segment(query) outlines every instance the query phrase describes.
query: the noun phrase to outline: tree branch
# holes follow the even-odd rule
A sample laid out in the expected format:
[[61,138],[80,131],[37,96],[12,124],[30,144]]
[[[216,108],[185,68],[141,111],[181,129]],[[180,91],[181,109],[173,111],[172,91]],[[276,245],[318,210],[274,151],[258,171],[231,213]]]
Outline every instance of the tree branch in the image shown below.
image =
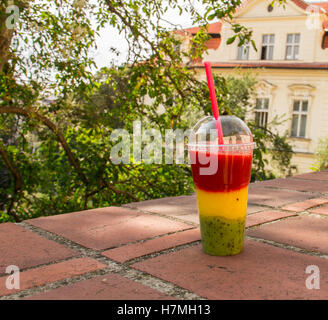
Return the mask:
[[57,137],[61,145],[65,151],[68,158],[70,162],[75,169],[82,180],[88,186],[88,182],[87,178],[83,172],[78,161],[73,154],[62,132],[52,121],[45,117],[41,115],[32,109],[28,109],[30,110],[14,107],[0,107],[0,114],[8,113],[20,115],[28,117],[31,119],[36,118],[49,128]]
[[118,194],[126,195],[127,196],[131,198],[137,202],[139,202],[139,199],[135,196],[129,192],[124,190],[117,189],[114,185],[108,184],[107,182],[103,181],[107,188]]

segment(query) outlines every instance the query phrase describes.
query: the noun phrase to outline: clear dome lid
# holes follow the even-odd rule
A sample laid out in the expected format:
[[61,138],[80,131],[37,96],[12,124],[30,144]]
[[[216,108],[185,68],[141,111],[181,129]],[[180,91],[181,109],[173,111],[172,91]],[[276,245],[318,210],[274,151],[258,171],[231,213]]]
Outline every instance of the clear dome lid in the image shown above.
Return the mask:
[[[240,119],[234,116],[220,116],[220,120],[222,129],[224,146],[240,145],[248,146],[252,146],[254,149],[253,137],[251,132],[247,125]],[[216,128],[216,121],[214,117],[208,116],[198,122],[193,129],[192,135],[188,145],[190,147],[194,146],[198,146],[219,145],[218,138],[218,132]]]

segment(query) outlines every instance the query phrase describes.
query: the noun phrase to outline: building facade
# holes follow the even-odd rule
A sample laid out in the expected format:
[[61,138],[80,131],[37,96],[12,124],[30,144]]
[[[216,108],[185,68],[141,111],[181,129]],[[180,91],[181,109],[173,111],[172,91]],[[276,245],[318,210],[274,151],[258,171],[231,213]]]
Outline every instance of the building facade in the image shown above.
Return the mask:
[[[196,61],[190,66],[196,69],[200,78],[206,79],[203,61],[210,61],[214,72],[224,76],[236,74],[236,68],[240,70],[252,70],[256,76],[258,80],[254,102],[254,106],[248,116],[253,117],[260,125],[265,126],[277,116],[284,121],[274,129],[281,133],[287,133],[295,153],[291,162],[297,167],[297,173],[309,172],[314,163],[314,155],[319,139],[328,136],[328,2],[313,3],[309,4],[300,0],[288,0],[284,6],[276,4],[271,6],[271,0],[248,0],[236,11],[233,22],[238,23],[254,31],[252,39],[256,42],[257,52],[249,43],[239,48],[238,41],[230,45],[225,44],[227,40],[234,35],[229,23],[219,22],[210,25],[209,30],[211,38],[207,43],[208,51],[201,61]],[[186,37],[183,45],[188,47],[188,40],[197,31],[198,27],[184,30]]]

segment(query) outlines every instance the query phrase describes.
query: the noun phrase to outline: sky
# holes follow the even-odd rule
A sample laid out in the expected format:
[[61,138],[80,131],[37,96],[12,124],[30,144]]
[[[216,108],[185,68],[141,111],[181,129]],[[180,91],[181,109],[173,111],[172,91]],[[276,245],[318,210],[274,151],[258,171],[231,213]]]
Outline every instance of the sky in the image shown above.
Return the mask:
[[[120,64],[126,60],[127,46],[123,35],[119,35],[116,29],[112,27],[108,26],[101,30],[96,42],[98,49],[93,53],[98,68],[110,66],[113,61],[116,64]],[[169,10],[164,18],[169,21],[175,23],[178,21],[182,28],[187,28],[192,26],[192,22],[190,16],[186,14],[180,16],[178,10]],[[197,0],[193,0],[193,4],[200,14],[205,12],[204,6]],[[109,50],[112,46],[122,53],[118,56],[117,56]],[[314,1],[307,1],[308,3],[315,2],[327,2],[325,1],[316,0]]]
[[[97,64],[98,68],[109,66],[114,59],[115,64],[121,63],[126,60],[127,46],[123,35],[119,35],[118,31],[114,27],[108,26],[101,30],[96,43],[98,48],[96,52],[94,52],[96,64]],[[166,21],[167,20],[173,23],[181,25],[181,28],[187,28],[192,26],[191,17],[185,13],[180,17],[178,10],[169,10],[164,17]],[[192,0],[193,4],[199,13],[204,13],[204,6],[200,4],[200,1]],[[123,53],[118,57],[110,51],[110,47],[114,47]],[[169,27],[169,24],[166,25]]]

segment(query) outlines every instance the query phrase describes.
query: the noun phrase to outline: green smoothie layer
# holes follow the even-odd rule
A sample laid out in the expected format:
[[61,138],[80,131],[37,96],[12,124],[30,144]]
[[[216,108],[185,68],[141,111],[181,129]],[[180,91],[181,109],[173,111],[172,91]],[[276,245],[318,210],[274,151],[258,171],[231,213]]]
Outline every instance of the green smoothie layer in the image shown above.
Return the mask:
[[245,223],[245,219],[241,220],[231,220],[220,217],[206,216],[200,216],[200,224],[202,243],[203,249],[205,253],[212,255],[226,256],[227,255],[233,255],[237,254],[241,252],[243,248],[244,237]]

